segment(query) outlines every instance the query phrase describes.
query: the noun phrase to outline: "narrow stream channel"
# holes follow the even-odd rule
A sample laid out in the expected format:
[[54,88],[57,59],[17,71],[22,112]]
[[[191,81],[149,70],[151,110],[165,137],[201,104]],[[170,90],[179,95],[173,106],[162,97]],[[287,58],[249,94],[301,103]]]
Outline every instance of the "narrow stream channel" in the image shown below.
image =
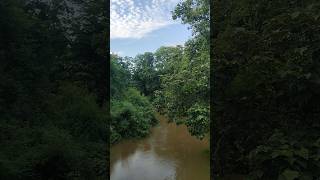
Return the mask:
[[208,139],[199,140],[189,134],[186,127],[183,125],[178,126],[174,123],[167,123],[167,118],[156,113],[156,116],[159,120],[159,124],[152,129],[150,136],[143,139],[135,140],[125,140],[111,147],[110,168],[111,166],[111,180],[198,180],[210,180],[210,171],[209,152],[205,152],[209,150],[209,144]]

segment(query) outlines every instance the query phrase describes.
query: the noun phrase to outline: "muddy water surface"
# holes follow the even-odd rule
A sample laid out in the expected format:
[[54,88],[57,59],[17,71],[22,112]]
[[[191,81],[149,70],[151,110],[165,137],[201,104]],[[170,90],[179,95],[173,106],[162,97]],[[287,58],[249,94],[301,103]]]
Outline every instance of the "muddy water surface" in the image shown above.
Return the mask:
[[167,123],[167,119],[163,115],[156,114],[156,116],[159,120],[159,124],[153,128],[150,136],[143,139],[135,140],[126,140],[111,147],[110,162],[111,180],[210,180],[210,174],[209,151],[208,153],[209,145],[208,138],[201,141],[192,136],[188,133],[187,128],[183,125],[178,126],[173,123]]

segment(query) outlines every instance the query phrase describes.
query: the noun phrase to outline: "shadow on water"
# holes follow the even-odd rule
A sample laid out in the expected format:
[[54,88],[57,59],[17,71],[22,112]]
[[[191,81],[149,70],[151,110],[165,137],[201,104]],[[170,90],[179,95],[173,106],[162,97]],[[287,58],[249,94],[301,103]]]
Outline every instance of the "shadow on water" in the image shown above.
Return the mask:
[[138,140],[126,140],[111,147],[111,180],[150,180],[193,180],[197,179],[206,180],[210,180],[210,171],[209,154],[204,152],[209,148],[208,138],[201,141],[192,136],[188,133],[187,128],[183,125],[178,126],[173,123],[167,123],[167,119],[163,115],[155,114],[160,123],[157,126],[153,128],[151,134],[146,138]]

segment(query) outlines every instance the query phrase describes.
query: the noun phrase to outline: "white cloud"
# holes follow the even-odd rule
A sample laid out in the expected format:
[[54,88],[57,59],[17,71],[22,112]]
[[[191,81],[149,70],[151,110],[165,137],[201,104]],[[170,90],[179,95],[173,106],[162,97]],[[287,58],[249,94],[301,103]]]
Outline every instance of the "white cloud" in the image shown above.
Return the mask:
[[110,19],[111,27],[111,31],[110,35],[111,39],[128,38],[134,38],[138,39],[144,37],[149,33],[160,28],[167,26],[171,24],[176,23],[172,20],[172,16],[171,12],[179,1],[180,0],[111,0],[111,21]]
[[111,51],[110,54],[112,54],[122,56],[124,53],[121,51]]

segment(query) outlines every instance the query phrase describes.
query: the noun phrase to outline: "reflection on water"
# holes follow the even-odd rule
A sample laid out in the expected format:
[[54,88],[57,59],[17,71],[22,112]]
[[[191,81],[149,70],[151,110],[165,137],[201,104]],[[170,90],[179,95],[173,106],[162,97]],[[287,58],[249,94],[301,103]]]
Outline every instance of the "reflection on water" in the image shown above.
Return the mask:
[[204,152],[210,147],[207,139],[201,141],[191,136],[188,132],[186,127],[182,125],[178,126],[173,123],[168,124],[165,117],[157,114],[160,124],[153,128],[150,136],[140,140],[127,140],[115,145],[111,149],[111,180],[197,180],[210,180],[209,153]]

